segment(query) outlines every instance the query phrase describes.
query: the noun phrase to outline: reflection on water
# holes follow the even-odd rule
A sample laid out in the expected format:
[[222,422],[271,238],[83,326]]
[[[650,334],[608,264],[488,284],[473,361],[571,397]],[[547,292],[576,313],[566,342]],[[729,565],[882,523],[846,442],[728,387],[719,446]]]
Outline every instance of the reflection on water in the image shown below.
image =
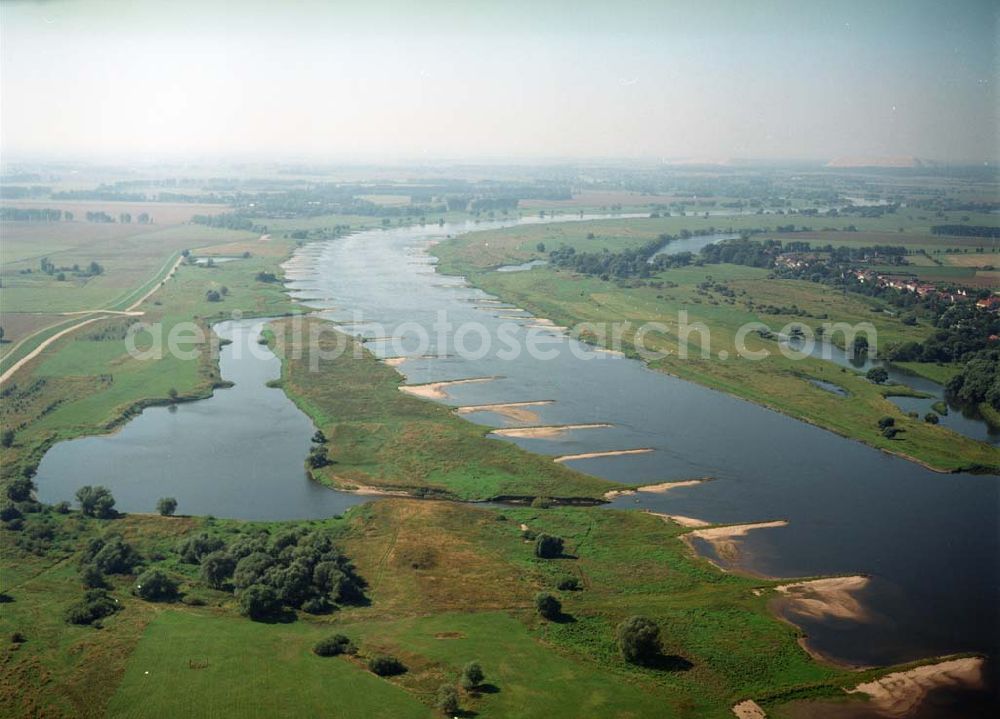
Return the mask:
[[265,319],[218,323],[213,329],[221,338],[233,340],[220,350],[220,368],[224,379],[236,383],[231,388],[217,389],[211,398],[164,407],[147,408],[115,434],[75,439],[54,445],[41,460],[37,478],[39,499],[44,502],[73,501],[76,490],[85,484],[109,486],[121,512],[154,512],[158,497],[173,496],[178,500],[178,513],[267,520],[320,518],[338,514],[367,498],[328,489],[306,478],[304,464],[314,426],[281,390],[264,386],[280,376],[280,361],[265,347],[256,343]]

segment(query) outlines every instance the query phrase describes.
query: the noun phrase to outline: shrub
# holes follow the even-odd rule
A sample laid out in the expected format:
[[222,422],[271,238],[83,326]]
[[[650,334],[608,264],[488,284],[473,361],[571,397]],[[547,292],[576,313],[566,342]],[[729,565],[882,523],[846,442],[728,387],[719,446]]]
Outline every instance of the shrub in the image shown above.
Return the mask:
[[313,649],[314,653],[322,657],[334,656],[342,654],[352,654],[356,652],[356,648],[349,638],[342,634],[335,634],[318,641]]
[[204,556],[210,553],[215,552],[224,548],[225,544],[223,540],[205,533],[200,534],[189,537],[178,544],[176,550],[180,557],[182,562],[193,564],[197,564],[201,562]]
[[86,564],[81,569],[81,579],[84,587],[92,589],[101,589],[107,587],[107,583],[103,573],[95,564]]
[[552,505],[552,501],[550,498],[538,496],[533,499],[530,506],[533,508],[546,509],[550,508]]
[[76,492],[76,498],[81,506],[81,510],[84,515],[99,518],[111,518],[117,515],[114,509],[115,501],[107,487],[86,485]]
[[617,628],[617,639],[622,656],[629,663],[644,665],[648,665],[654,662],[661,655],[660,630],[658,625],[647,617],[633,616],[620,623]]
[[66,514],[70,511],[70,507],[69,503],[65,501],[61,501],[54,505],[52,510],[59,514]]
[[200,574],[203,580],[213,588],[220,589],[224,587],[226,583],[233,574],[236,564],[236,560],[223,551],[214,551],[202,557]]
[[882,433],[885,438],[889,439],[893,439],[902,431],[900,428],[892,427],[886,427]]
[[879,428],[884,430],[885,428],[895,426],[895,419],[890,416],[884,416],[878,420],[878,424]]
[[581,587],[578,577],[566,576],[561,578],[560,578],[557,584],[557,589],[564,591],[576,591],[582,588]]
[[20,477],[11,481],[6,488],[6,496],[13,502],[22,502],[30,500],[32,493],[36,488],[34,483],[29,477]]
[[281,608],[281,603],[274,589],[262,584],[252,584],[243,589],[238,596],[241,613],[254,620],[266,619],[277,614]]
[[19,508],[14,504],[6,501],[0,508],[0,520],[7,522],[21,519],[23,515]]
[[137,596],[148,601],[168,601],[176,598],[178,591],[178,584],[160,569],[149,569],[139,576],[134,586],[133,593]]
[[10,429],[4,429],[0,435],[0,445],[4,448],[9,448],[13,445],[15,437],[15,432]]
[[564,546],[564,541],[561,537],[545,534],[538,534],[535,545],[535,556],[542,558],[553,558],[558,557],[562,554]]
[[369,659],[368,664],[369,670],[379,676],[392,676],[401,674],[406,672],[406,666],[398,659],[390,655],[378,655]]
[[69,607],[66,613],[66,619],[70,624],[89,625],[100,619],[109,616],[120,609],[117,602],[102,589],[90,589],[85,592],[83,599]]
[[535,596],[535,606],[538,614],[544,618],[551,620],[559,617],[561,613],[561,604],[560,600],[551,594],[542,591]]
[[441,713],[447,716],[454,716],[459,710],[459,699],[458,694],[454,687],[447,684],[442,684],[438,690],[436,700],[436,706]]
[[866,375],[868,380],[876,384],[882,384],[888,380],[889,376],[887,371],[881,367],[874,367],[869,369]]
[[472,661],[465,665],[462,673],[461,680],[462,686],[467,690],[473,690],[481,685],[485,677],[484,673],[480,664],[476,661]]
[[938,424],[940,420],[937,414],[932,412],[928,412],[924,417],[925,422],[932,424]]
[[93,563],[103,574],[129,574],[140,563],[142,558],[135,549],[120,537],[114,536],[107,540],[96,538],[90,541],[86,549],[82,560],[82,564]]
[[165,497],[159,499],[157,503],[157,510],[161,516],[172,516],[176,510],[178,503],[176,499],[172,497]]
[[303,602],[301,608],[304,612],[316,615],[325,614],[331,611],[334,605],[326,596],[315,596],[308,599]]

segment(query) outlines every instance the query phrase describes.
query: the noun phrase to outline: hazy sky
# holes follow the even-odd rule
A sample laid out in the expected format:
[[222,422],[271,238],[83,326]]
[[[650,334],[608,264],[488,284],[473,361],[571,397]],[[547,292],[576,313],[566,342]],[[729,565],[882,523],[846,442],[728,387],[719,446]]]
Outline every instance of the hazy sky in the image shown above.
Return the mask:
[[948,161],[998,160],[998,4],[989,0],[818,1],[578,2],[497,2],[418,0],[411,2],[184,2],[70,2],[0,3],[0,144],[10,154],[291,154],[335,158],[467,157],[520,159],[533,157],[806,158],[910,155]]

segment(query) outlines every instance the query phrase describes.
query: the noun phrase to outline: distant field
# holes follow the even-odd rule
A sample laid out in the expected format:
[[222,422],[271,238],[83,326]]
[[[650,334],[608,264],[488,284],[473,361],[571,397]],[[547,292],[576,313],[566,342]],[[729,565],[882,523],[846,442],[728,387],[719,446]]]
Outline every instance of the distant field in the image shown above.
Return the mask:
[[106,212],[117,220],[120,213],[128,213],[132,215],[132,226],[134,227],[139,214],[144,212],[150,215],[153,223],[162,226],[188,222],[195,215],[211,215],[223,213],[229,209],[226,205],[216,204],[142,202],[106,201],[99,200],[77,201],[48,200],[3,200],[2,206],[22,208],[49,208],[72,212],[76,222],[84,223],[86,212]]
[[637,192],[613,191],[584,191],[579,193],[574,193],[570,200],[552,200],[528,198],[521,200],[518,204],[518,209],[549,209],[591,207],[608,207],[618,204],[625,206],[650,206],[656,204],[668,204],[679,202],[692,205],[696,203],[688,196],[645,194]]
[[366,194],[357,196],[358,199],[364,200],[378,205],[391,207],[400,206],[406,206],[411,204],[411,197],[407,195],[381,194]]

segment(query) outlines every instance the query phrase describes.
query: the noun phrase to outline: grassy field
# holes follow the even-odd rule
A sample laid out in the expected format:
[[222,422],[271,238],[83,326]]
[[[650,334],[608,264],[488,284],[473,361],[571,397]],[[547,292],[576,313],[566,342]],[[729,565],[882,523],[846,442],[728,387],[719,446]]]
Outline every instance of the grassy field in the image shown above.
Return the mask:
[[[338,487],[372,486],[387,490],[431,491],[466,500],[482,500],[500,496],[576,498],[597,498],[616,485],[555,464],[548,458],[528,453],[511,444],[486,439],[487,429],[457,418],[446,408],[399,392],[402,376],[357,346],[354,339],[333,331],[332,325],[310,318],[296,339],[289,320],[273,323],[279,355],[284,355],[282,387],[328,436],[330,457],[335,463],[313,472],[316,479]],[[339,340],[348,348],[339,358],[318,360],[314,371],[312,352],[332,354]],[[308,341],[316,332],[319,342],[312,348]]]
[[[390,499],[352,509],[344,518],[302,524],[332,531],[369,583],[367,606],[347,607],[326,616],[301,615],[291,622],[255,623],[237,616],[233,595],[204,587],[195,565],[181,563],[174,549],[179,539],[199,530],[231,540],[240,533],[288,528],[292,523],[252,523],[179,517],[131,516],[113,520],[86,519],[75,515],[29,515],[27,529],[39,522],[56,522],[53,543],[42,556],[14,544],[12,531],[1,534],[0,589],[9,599],[0,615],[0,632],[23,632],[25,641],[5,647],[5,671],[0,682],[0,712],[5,716],[91,717],[254,716],[428,716],[439,685],[456,684],[463,664],[475,659],[484,666],[487,688],[477,693],[461,692],[462,709],[484,717],[668,716],[725,717],[734,701],[753,696],[765,706],[792,696],[827,696],[867,675],[816,664],[797,646],[795,629],[771,617],[767,609],[773,582],[725,574],[695,556],[676,538],[684,530],[653,515],[588,508],[487,510],[454,503]],[[121,533],[146,559],[180,581],[183,602],[150,604],[128,594],[131,577],[114,577],[111,590],[123,607],[99,629],[64,624],[63,611],[81,595],[76,555],[90,537]],[[632,613],[652,617],[661,627],[666,653],[679,658],[658,669],[636,667],[621,660],[614,642],[614,625]],[[318,658],[310,652],[315,641],[336,631],[346,634],[359,646],[359,657]],[[563,558],[538,560],[520,525],[566,538]],[[386,651],[401,658],[409,671],[391,679],[378,679],[363,666],[366,658]],[[554,591],[563,601],[563,618],[555,623],[540,619],[533,610],[533,595],[540,590]],[[577,576],[581,591],[556,591],[558,577]]]
[[[651,220],[618,220],[545,227],[528,227],[466,235],[434,247],[443,272],[465,274],[473,284],[561,325],[572,326],[582,322],[606,323],[626,320],[632,323],[624,338],[628,342],[642,323],[657,322],[667,326],[667,332],[650,332],[644,336],[646,348],[671,353],[653,363],[655,368],[759,403],[887,451],[902,454],[944,472],[978,465],[1000,467],[1000,450],[905,415],[884,396],[886,391],[855,373],[817,359],[792,360],[781,355],[777,343],[750,336],[745,343],[749,350],[768,349],[770,356],[758,362],[738,358],[734,341],[739,328],[747,322],[760,322],[776,332],[789,323],[801,322],[815,329],[825,322],[870,323],[877,329],[879,346],[924,338],[932,329],[923,323],[910,327],[885,312],[877,300],[844,294],[826,286],[804,281],[769,279],[767,270],[729,265],[716,265],[670,269],[653,279],[663,285],[612,282],[543,267],[520,273],[489,272],[496,265],[539,257],[535,244],[543,241],[548,249],[565,243],[586,251],[640,245],[661,230],[662,222]],[[688,312],[688,324],[703,323],[711,330],[709,358],[700,357],[701,333],[692,333],[685,342],[679,330],[679,313]],[[877,429],[877,420],[886,415],[895,417],[905,439],[886,440]],[[954,368],[911,365],[912,370],[940,379],[953,372]],[[850,397],[840,397],[815,386],[810,379],[832,382],[846,390]],[[734,294],[731,298],[717,291],[721,285]],[[682,343],[689,358],[679,356]]]

